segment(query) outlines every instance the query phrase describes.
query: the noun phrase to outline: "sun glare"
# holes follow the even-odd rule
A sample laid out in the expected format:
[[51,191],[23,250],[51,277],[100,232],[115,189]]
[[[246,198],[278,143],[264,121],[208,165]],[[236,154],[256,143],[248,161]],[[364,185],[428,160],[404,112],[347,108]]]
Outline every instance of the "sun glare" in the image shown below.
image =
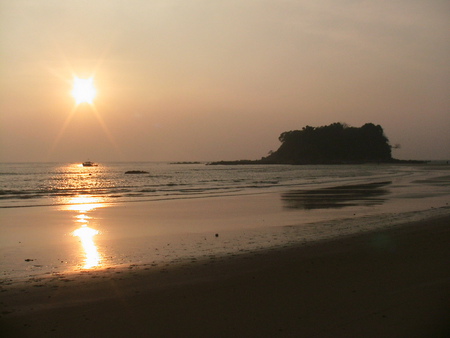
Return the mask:
[[74,76],[74,80],[72,94],[75,99],[77,104],[86,103],[92,104],[93,100],[96,96],[96,92],[95,88],[93,84],[93,78],[83,79]]
[[101,256],[98,251],[97,247],[95,244],[93,237],[99,233],[99,231],[91,228],[84,224],[83,226],[74,231],[73,235],[79,237],[82,245],[85,252],[85,265],[82,267],[85,269],[90,269],[99,265],[101,261]]

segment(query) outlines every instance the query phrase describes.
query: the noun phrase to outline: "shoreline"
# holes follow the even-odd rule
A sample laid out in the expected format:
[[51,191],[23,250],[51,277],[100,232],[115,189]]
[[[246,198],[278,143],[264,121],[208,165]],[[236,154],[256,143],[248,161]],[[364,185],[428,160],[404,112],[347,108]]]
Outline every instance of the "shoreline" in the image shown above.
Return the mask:
[[206,165],[227,165],[231,166],[236,165],[291,165],[295,166],[318,165],[357,165],[374,164],[378,165],[391,164],[396,164],[417,165],[421,165],[428,164],[434,161],[430,160],[404,160],[392,158],[387,160],[364,160],[348,161],[344,160],[328,161],[325,160],[321,161],[306,161],[302,162],[288,161],[270,161],[263,158],[259,160],[221,160],[217,161],[207,162]]
[[[87,267],[97,269],[148,264],[173,264],[179,261],[233,255],[300,243],[309,242],[392,226],[400,223],[449,213],[449,176],[435,175],[417,175],[389,180],[385,176],[370,179],[354,184],[335,184],[331,186],[290,190],[198,198],[161,200],[111,204],[97,196],[80,195],[69,204],[45,207],[27,208],[7,208],[1,210],[0,245],[4,280],[28,280],[73,272],[82,272]],[[92,234],[90,238],[80,237],[76,234],[86,230]]]
[[10,336],[36,337],[119,336],[130,335],[141,336],[150,335],[174,337],[225,337],[238,336],[256,337],[265,335],[286,337],[298,335],[328,337],[352,336],[371,337],[402,337],[443,336],[450,333],[450,272],[448,268],[450,253],[450,215],[446,215],[404,224],[389,228],[302,245],[302,244],[216,259],[198,260],[165,266],[131,266],[127,269],[85,272],[75,276],[62,276],[46,283],[2,288],[2,310],[1,325]]
[[[381,205],[374,207],[359,205],[351,207],[304,210],[302,203],[300,209],[287,207],[283,196],[275,192],[248,196],[228,196],[215,198],[132,203],[110,206],[100,203],[74,204],[63,207],[11,209],[3,210],[2,216],[8,221],[3,223],[0,244],[2,251],[3,282],[13,283],[76,273],[85,273],[87,261],[93,258],[97,261],[86,270],[101,270],[124,267],[173,265],[184,260],[199,260],[210,257],[230,256],[307,243],[395,226],[400,223],[448,214],[450,209],[446,200],[440,196],[424,198],[390,198]],[[84,226],[96,235],[88,240],[90,255],[80,237],[75,236]],[[331,189],[338,192],[337,201],[344,201],[339,195],[340,189]],[[295,205],[299,204],[295,195]]]

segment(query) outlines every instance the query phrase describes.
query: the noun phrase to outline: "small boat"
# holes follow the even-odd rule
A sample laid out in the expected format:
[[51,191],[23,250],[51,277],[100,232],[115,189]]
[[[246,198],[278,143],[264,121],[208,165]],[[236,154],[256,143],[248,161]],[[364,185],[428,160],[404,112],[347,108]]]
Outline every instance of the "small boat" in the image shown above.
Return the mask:
[[99,166],[95,163],[90,161],[87,161],[82,163],[83,167],[88,167]]

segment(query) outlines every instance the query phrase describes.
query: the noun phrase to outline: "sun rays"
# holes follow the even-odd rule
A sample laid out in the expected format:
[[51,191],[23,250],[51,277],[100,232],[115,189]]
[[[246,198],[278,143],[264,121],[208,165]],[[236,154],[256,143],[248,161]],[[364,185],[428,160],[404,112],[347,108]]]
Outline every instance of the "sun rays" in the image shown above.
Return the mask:
[[[74,118],[78,114],[83,114],[79,116],[83,118],[89,114],[94,115],[108,141],[112,146],[118,155],[121,157],[122,153],[120,150],[118,145],[104,120],[102,115],[96,105],[97,96],[98,92],[96,87],[95,72],[86,77],[79,77],[76,73],[72,71],[71,81],[66,78],[65,82],[72,85],[70,95],[75,99],[75,103],[67,115],[50,148],[48,154],[48,159],[53,154],[64,136]],[[98,97],[99,101],[102,97]]]

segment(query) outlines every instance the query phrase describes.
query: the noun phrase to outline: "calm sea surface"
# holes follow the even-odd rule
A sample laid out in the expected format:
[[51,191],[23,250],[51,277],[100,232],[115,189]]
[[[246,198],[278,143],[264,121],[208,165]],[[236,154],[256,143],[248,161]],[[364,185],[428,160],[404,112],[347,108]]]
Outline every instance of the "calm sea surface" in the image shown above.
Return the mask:
[[[114,202],[124,202],[140,200],[149,200],[191,198],[236,194],[249,194],[272,190],[285,190],[310,187],[315,188],[389,179],[414,175],[417,171],[417,167],[409,166],[387,165],[294,166],[290,165],[253,165],[219,166],[202,164],[181,164],[138,162],[134,163],[102,163],[95,167],[84,167],[79,163],[0,163],[0,208],[73,204],[77,197],[86,195],[100,197],[105,201]],[[140,174],[126,174],[127,171],[145,171]],[[426,170],[426,166],[418,170]]]
[[[448,213],[450,209],[450,166],[445,163],[421,165],[346,165],[324,166],[255,165],[219,166],[200,164],[141,163],[101,163],[95,167],[84,167],[79,163],[0,163],[0,248],[2,252],[0,267],[8,281],[27,279],[28,283],[39,283],[41,276],[53,276],[70,271],[126,266],[133,269],[137,264],[150,268],[199,258],[208,260],[219,257],[342,236],[427,217]],[[141,174],[126,174],[127,171],[139,171]],[[215,196],[230,196],[230,198],[207,198]],[[161,200],[172,200],[165,203],[155,202]],[[220,237],[213,236],[220,231]]]

